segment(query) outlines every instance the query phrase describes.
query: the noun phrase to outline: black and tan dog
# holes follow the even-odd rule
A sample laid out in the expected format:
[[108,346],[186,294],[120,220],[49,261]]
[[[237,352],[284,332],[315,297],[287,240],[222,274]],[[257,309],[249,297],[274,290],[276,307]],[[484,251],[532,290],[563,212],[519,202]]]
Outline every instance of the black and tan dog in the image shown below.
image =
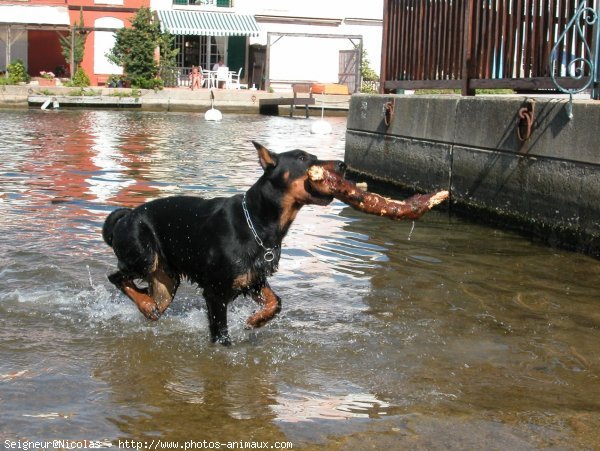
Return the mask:
[[[328,205],[334,198],[314,191],[307,180],[307,170],[315,164],[344,175],[345,165],[342,161],[321,161],[314,155],[298,150],[275,154],[254,141],[264,173],[246,193],[224,198],[205,199],[191,196],[174,196],[147,202],[134,209],[122,208],[113,211],[105,221],[102,232],[105,242],[112,247],[118,259],[118,270],[107,278],[133,301],[148,319],[157,320],[172,301],[182,278],[187,278],[201,287],[206,302],[211,338],[214,343],[230,344],[227,325],[227,305],[241,294],[249,294],[262,308],[247,319],[247,327],[261,327],[280,311],[281,301],[268,284],[267,278],[276,271],[280,257],[282,241],[301,207],[308,204]],[[133,282],[137,279],[146,280],[148,288],[140,288]]]

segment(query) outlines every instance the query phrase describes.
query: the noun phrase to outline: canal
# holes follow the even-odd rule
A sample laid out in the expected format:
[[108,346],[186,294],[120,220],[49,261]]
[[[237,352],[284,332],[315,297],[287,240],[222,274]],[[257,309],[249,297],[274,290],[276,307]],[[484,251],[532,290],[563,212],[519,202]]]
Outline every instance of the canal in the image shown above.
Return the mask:
[[117,261],[100,236],[104,217],[117,206],[133,206],[150,199],[177,194],[227,196],[245,191],[261,173],[251,139],[277,152],[300,147],[323,158],[344,158],[346,118],[327,118],[334,130],[329,136],[310,134],[312,120],[225,114],[222,123],[205,123],[202,114],[154,113],[119,111],[17,111],[0,111],[0,436],[3,440],[96,440],[105,446],[126,441],[210,441],[224,444],[235,441],[290,442],[294,449],[499,449],[592,449],[600,445],[600,307],[598,300],[600,261],[534,243],[514,233],[466,222],[442,210],[430,212],[419,221],[395,222],[354,211],[337,201],[326,207],[304,207],[285,240],[279,270],[270,283],[283,300],[283,312],[264,329],[248,332],[242,326],[255,307],[250,299],[240,298],[231,305],[229,321],[233,345],[227,348],[209,343],[205,305],[196,287],[183,283],[171,308],[159,322],[149,322],[105,279]]

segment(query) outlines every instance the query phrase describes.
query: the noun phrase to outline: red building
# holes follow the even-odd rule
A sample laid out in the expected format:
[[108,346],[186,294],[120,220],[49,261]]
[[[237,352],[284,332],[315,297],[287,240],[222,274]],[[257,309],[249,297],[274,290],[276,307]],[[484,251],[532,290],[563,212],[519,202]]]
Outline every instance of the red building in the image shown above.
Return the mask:
[[0,0],[0,71],[4,71],[9,63],[19,59],[24,62],[30,76],[38,76],[41,71],[55,72],[61,68],[68,69],[68,64],[61,52],[60,35],[67,36],[71,26],[79,22],[81,11],[83,14],[84,26],[90,30],[87,37],[83,61],[81,65],[93,84],[104,83],[109,75],[121,73],[121,69],[108,61],[105,55],[114,45],[114,30],[130,25],[130,20],[140,7],[149,5],[149,0],[36,0],[22,1]]

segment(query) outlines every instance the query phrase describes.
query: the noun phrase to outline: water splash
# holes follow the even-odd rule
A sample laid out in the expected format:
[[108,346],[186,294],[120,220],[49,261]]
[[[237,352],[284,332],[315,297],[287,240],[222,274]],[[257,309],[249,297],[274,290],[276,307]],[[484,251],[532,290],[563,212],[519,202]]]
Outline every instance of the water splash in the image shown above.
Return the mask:
[[410,241],[415,227],[415,221],[412,221],[412,225],[409,233],[408,236],[407,240]]

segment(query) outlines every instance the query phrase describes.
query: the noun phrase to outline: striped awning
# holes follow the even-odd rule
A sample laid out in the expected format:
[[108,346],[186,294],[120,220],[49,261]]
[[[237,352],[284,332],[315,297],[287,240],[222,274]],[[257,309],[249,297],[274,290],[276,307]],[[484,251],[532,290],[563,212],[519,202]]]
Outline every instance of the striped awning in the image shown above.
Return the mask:
[[260,31],[254,17],[250,15],[245,15],[230,13],[210,12],[206,12],[182,10],[157,10],[157,15],[160,21],[163,32],[168,32],[173,35],[193,35],[216,36],[258,36]]

